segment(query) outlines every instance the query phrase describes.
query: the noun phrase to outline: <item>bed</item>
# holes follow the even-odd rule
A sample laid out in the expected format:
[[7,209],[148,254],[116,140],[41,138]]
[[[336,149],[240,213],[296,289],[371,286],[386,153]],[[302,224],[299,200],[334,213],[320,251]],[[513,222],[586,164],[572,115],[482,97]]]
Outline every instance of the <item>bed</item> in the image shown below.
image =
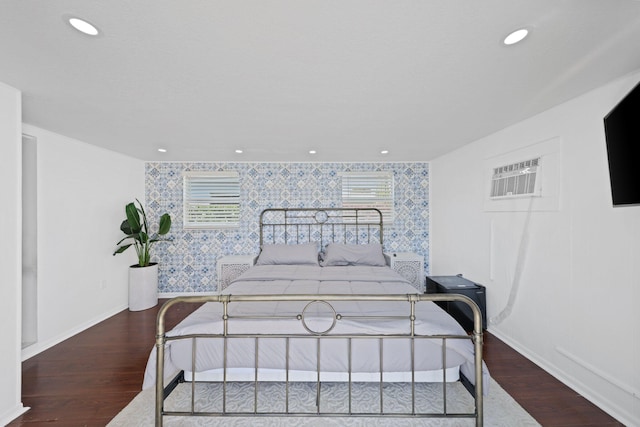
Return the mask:
[[[260,216],[260,252],[255,265],[236,279],[219,295],[175,298],[165,303],[158,315],[156,345],[149,357],[143,388],[156,388],[156,425],[162,425],[164,416],[355,416],[460,417],[475,418],[476,425],[483,425],[483,394],[487,392],[488,373],[482,361],[482,328],[479,310],[471,300],[461,295],[421,294],[401,276],[387,266],[382,250],[384,233],[381,213],[375,209],[266,209]],[[432,301],[460,300],[470,305],[475,317],[474,332],[469,336],[457,322]],[[447,384],[462,382],[474,398],[473,409],[467,413],[447,410]],[[384,410],[385,387],[393,383],[405,384],[411,390],[408,409],[402,413]],[[437,383],[444,403],[440,411],[421,411],[416,401],[417,385]],[[164,330],[164,314],[179,302],[205,303],[169,332]],[[221,406],[214,410],[197,410],[197,384],[216,384],[220,386],[214,393],[221,395]],[[295,384],[312,384],[317,402],[311,411],[302,411],[290,405]],[[260,408],[258,389],[268,383],[283,386],[283,408]],[[232,384],[247,384],[254,389],[248,411],[235,409],[226,396]],[[352,403],[360,384],[370,384],[378,390],[376,410],[355,409]],[[322,410],[321,397],[330,393],[332,383],[344,385],[348,404],[341,410]],[[168,410],[164,404],[176,387],[185,382],[189,384],[191,404],[187,410]]]

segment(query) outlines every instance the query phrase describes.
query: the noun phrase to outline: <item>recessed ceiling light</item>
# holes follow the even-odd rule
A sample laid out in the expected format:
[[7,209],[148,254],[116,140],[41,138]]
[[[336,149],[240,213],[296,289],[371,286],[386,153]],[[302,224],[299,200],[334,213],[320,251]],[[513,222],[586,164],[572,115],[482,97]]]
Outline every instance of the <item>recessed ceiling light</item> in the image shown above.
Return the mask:
[[242,152],[244,151],[240,149],[236,149],[235,152],[235,153],[240,154],[244,153]]
[[523,40],[528,35],[529,31],[528,29],[524,28],[511,32],[504,40],[503,43],[506,45],[512,45],[517,43]]
[[83,33],[88,35],[95,36],[99,34],[99,30],[92,24],[80,18],[73,17],[68,19],[69,24],[77,30]]
[[310,149],[309,154],[316,154],[317,153],[316,150],[311,150]]
[[166,153],[167,151],[167,149],[163,148],[158,148],[158,152],[162,153]]
[[383,150],[379,153],[383,154],[387,154],[390,152],[387,150]]

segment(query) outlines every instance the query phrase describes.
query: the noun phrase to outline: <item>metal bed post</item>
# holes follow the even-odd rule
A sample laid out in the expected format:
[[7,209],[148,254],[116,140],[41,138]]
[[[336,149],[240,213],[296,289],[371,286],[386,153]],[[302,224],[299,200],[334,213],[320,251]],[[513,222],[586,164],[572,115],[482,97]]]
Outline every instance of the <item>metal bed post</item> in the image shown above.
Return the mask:
[[468,299],[467,303],[472,309],[474,316],[474,325],[473,338],[475,354],[475,390],[476,412],[476,426],[481,427],[483,426],[484,414],[484,407],[483,394],[484,390],[483,386],[482,369],[482,354],[483,340],[482,319],[481,312],[476,303],[467,297],[464,297]]
[[416,296],[408,295],[409,300],[410,304],[410,321],[411,353],[410,357],[411,369],[411,384],[412,406],[412,410],[411,412],[414,416],[416,412],[415,405],[415,321],[416,317],[415,312]]
[[162,427],[163,421],[162,414],[164,406],[164,356],[165,334],[163,310],[165,306],[163,306],[158,315],[156,327],[156,376],[155,399],[155,427]]

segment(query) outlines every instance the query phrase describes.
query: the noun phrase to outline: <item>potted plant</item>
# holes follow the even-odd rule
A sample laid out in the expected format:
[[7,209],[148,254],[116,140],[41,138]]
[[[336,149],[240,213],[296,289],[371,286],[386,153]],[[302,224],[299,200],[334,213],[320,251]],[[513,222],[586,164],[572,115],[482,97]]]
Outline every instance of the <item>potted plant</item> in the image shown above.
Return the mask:
[[147,309],[156,305],[158,300],[157,294],[158,282],[158,263],[152,263],[150,251],[154,243],[165,240],[158,237],[169,233],[171,225],[171,217],[167,212],[160,217],[157,233],[150,235],[146,214],[140,201],[136,199],[137,205],[134,201],[125,206],[126,219],[121,224],[120,229],[126,236],[117,243],[118,247],[113,254],[114,256],[125,251],[131,246],[135,247],[138,258],[138,264],[131,265],[129,269],[129,310],[138,311]]

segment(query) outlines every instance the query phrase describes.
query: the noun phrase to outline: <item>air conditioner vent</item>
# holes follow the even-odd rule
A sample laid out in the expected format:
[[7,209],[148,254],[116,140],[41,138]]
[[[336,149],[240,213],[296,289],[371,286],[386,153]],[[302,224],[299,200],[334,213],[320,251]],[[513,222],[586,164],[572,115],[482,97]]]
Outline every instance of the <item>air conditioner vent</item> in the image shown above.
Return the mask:
[[529,196],[540,196],[540,186],[535,184],[538,180],[541,166],[539,157],[533,159],[493,168],[490,198],[495,199]]

